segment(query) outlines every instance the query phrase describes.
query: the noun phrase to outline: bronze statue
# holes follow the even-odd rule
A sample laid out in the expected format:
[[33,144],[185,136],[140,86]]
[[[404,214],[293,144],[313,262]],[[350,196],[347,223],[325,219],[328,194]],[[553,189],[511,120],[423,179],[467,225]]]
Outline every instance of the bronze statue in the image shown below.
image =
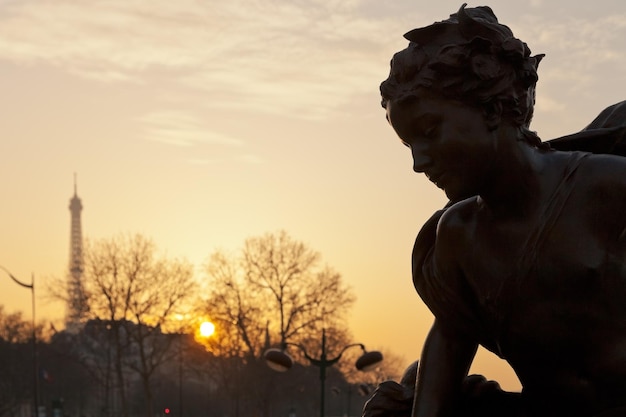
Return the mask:
[[[410,45],[393,56],[389,78],[381,84],[382,103],[391,126],[413,155],[414,171],[424,174],[449,197],[450,203],[427,221],[416,238],[412,259],[414,287],[434,315],[435,321],[425,342],[418,367],[410,368],[401,383],[382,383],[364,408],[364,416],[454,417],[459,416],[557,416],[578,417],[626,415],[626,157],[626,103],[610,107],[582,132],[544,143],[529,127],[534,107],[537,68],[543,55],[531,56],[528,46],[497,20],[490,7],[467,8],[463,6],[447,20],[406,33]],[[522,393],[505,393],[495,382],[467,374],[479,344],[510,363],[523,386]]]

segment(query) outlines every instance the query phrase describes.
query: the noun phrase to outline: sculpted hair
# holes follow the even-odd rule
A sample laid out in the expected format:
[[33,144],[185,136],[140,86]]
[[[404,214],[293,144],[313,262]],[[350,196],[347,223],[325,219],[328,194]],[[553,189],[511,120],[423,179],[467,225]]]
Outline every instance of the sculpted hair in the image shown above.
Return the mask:
[[528,127],[532,118],[535,98],[535,87],[538,79],[537,68],[544,55],[530,56],[530,50],[526,44],[515,37],[508,27],[499,23],[492,10],[486,6],[466,9],[464,4],[456,14],[451,15],[449,19],[425,27],[412,30],[404,35],[410,42],[407,48],[395,54],[391,62],[390,76],[380,86],[383,108],[390,99],[400,102],[417,98],[421,89],[430,89],[452,99],[483,108],[486,113],[497,112],[501,117],[510,119],[520,128],[524,140],[536,147],[548,148]]

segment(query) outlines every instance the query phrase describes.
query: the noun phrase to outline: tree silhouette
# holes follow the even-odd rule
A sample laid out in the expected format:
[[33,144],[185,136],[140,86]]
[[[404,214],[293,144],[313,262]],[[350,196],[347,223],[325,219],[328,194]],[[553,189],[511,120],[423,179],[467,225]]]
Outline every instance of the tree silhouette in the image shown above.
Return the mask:
[[[214,361],[215,366],[224,367],[211,371],[221,387],[231,387],[230,394],[236,400],[234,414],[241,410],[238,400],[245,391],[247,402],[255,401],[254,405],[264,416],[269,414],[276,387],[274,381],[280,377],[269,370],[261,359],[264,350],[272,345],[281,346],[283,342],[300,343],[315,352],[319,349],[321,329],[327,327],[337,345],[348,339],[347,327],[343,320],[355,300],[350,288],[344,284],[340,274],[322,263],[320,254],[303,243],[292,238],[284,231],[248,238],[239,252],[231,256],[219,251],[213,253],[206,266],[208,297],[202,305],[202,311],[216,324],[216,333],[205,345],[219,360]],[[253,379],[255,386],[247,386]],[[241,378],[244,371],[247,378]]]
[[147,415],[154,416],[151,382],[155,370],[171,357],[172,338],[162,337],[161,329],[170,325],[178,312],[194,295],[193,268],[187,261],[157,257],[155,243],[141,235],[127,235],[87,243],[85,254],[85,268],[84,277],[91,318],[106,320],[110,330],[113,349],[113,368],[116,376],[123,416],[128,416],[128,395],[125,382],[127,370],[134,371],[141,379]]

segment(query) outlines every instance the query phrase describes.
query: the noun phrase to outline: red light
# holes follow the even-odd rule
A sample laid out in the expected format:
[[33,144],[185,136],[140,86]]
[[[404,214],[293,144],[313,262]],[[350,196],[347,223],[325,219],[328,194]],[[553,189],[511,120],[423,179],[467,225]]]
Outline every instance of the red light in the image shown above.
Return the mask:
[[169,408],[165,408],[164,411],[165,414],[170,414],[170,410]]

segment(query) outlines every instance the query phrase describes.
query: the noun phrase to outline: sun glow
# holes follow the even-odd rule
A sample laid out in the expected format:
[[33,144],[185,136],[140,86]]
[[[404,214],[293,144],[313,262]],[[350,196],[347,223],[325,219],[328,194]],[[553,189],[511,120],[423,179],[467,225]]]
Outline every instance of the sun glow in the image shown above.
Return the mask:
[[209,337],[213,335],[215,331],[215,327],[213,323],[206,321],[200,324],[200,335],[203,337]]

